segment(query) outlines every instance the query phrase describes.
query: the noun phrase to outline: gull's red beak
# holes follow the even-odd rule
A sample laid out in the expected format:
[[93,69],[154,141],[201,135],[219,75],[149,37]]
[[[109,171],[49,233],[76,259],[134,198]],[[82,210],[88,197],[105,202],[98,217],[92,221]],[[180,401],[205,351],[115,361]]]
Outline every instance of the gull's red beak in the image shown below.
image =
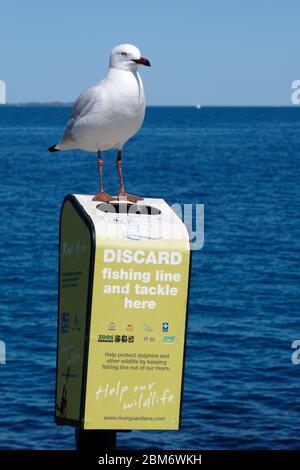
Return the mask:
[[147,59],[143,57],[140,57],[140,59],[133,60],[135,63],[140,64],[147,66],[151,66],[150,61]]

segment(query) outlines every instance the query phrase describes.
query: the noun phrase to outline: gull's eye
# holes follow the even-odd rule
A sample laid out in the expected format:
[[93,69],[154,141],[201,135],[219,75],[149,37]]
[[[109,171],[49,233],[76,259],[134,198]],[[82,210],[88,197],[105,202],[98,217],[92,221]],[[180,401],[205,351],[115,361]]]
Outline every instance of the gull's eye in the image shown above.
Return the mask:
[[127,53],[123,52],[120,54],[124,57],[127,57]]

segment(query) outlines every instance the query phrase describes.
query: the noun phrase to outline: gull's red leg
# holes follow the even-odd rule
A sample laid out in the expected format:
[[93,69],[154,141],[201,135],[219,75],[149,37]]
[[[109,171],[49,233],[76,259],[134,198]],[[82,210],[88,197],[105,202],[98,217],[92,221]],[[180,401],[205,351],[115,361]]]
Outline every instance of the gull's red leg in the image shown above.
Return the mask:
[[99,172],[100,184],[99,193],[97,194],[93,197],[93,201],[96,201],[109,202],[117,199],[103,191],[102,172],[103,174],[103,158],[102,160],[100,149],[98,152],[98,164]]
[[120,183],[118,195],[119,195],[119,200],[127,200],[135,203],[140,200],[143,200],[143,198],[139,196],[133,195],[126,192],[125,192],[123,180],[122,169],[122,154],[120,149],[117,154],[117,159],[116,161],[119,179]]

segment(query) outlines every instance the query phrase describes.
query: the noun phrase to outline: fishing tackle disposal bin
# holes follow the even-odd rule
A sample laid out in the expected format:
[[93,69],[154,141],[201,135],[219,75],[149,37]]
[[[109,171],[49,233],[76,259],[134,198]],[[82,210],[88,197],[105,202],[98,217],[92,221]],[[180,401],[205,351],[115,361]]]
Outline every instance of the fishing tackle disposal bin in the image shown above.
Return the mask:
[[57,424],[72,425],[82,429],[122,430],[143,429],[177,430],[180,425],[190,265],[190,246],[188,232],[183,222],[163,199],[145,199],[137,204],[115,201],[109,204],[93,201],[90,195],[67,195],[62,205],[60,222],[59,261],[59,295],[55,419]]

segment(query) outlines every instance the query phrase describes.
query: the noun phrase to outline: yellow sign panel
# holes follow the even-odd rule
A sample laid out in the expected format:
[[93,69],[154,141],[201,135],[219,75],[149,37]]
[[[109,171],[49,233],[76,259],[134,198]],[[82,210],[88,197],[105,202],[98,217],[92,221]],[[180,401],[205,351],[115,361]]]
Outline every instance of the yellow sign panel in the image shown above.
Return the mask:
[[[188,235],[185,227],[163,200],[146,200],[138,206],[152,205],[157,209],[152,215],[139,211],[129,214],[101,211],[98,203],[93,203],[90,196],[76,196],[76,201],[86,223],[91,223],[95,232],[95,258],[90,269],[90,301],[86,303],[87,324],[85,349],[84,380],[79,405],[78,388],[73,392],[68,391],[67,418],[77,415],[78,425],[86,429],[178,429],[180,418],[188,289],[190,256]],[[71,302],[82,306],[87,293],[77,286],[78,293],[60,289],[60,297],[72,297]],[[82,230],[77,233],[79,227],[62,218],[61,233],[65,222],[72,226],[73,239],[83,239]],[[82,344],[84,337],[79,335],[69,337],[75,344]],[[90,251],[86,251],[86,262],[81,264],[89,267]],[[63,360],[65,374],[69,361]],[[88,245],[89,230],[84,241]],[[71,273],[78,268],[68,266]],[[84,279],[88,289],[88,273]]]

